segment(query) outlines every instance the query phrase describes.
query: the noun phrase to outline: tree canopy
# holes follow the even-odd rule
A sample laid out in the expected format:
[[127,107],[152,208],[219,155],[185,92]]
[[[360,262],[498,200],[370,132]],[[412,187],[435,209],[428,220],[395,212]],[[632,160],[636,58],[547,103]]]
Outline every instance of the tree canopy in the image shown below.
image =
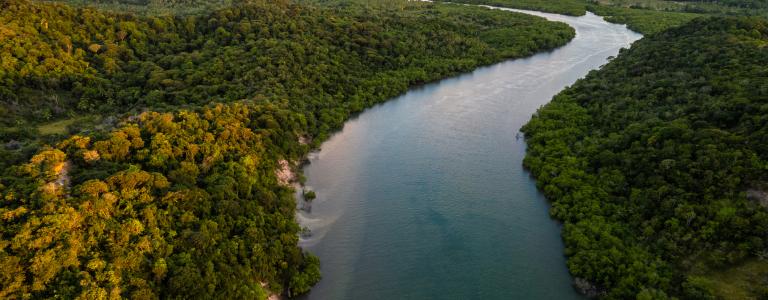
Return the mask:
[[[691,23],[640,40],[600,70],[595,71],[555,97],[552,102],[539,110],[524,128],[528,144],[528,152],[524,162],[536,178],[539,186],[552,202],[551,215],[564,222],[563,232],[569,269],[574,276],[587,280],[608,298],[660,297],[665,295],[694,299],[711,298],[715,292],[705,280],[689,272],[700,264],[719,269],[763,255],[768,248],[768,212],[763,198],[746,196],[766,189],[768,158],[768,78],[765,67],[768,63],[768,21],[758,18],[719,18],[695,19]],[[765,297],[766,289],[754,285],[749,292]]]

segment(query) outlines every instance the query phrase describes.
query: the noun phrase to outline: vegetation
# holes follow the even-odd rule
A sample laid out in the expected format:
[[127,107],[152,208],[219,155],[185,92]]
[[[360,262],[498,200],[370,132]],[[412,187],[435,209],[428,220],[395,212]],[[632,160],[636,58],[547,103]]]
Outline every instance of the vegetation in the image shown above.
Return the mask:
[[[650,10],[672,12],[684,12],[704,14],[729,15],[765,15],[768,10],[761,8],[750,8],[745,5],[739,6],[729,5],[724,2],[718,1],[679,1],[657,0],[592,0],[591,3],[600,5],[629,8]],[[739,1],[743,3],[748,1]]]
[[311,201],[315,199],[317,197],[315,192],[311,190],[307,191],[306,190],[303,194],[303,196],[306,201]]
[[486,5],[532,10],[576,16],[583,16],[586,12],[586,2],[581,0],[559,0],[555,1],[543,0],[459,0],[451,2],[474,4],[481,5]]
[[753,298],[764,299],[768,294],[768,263],[760,259],[751,259],[729,268],[721,269],[711,269],[704,267],[699,268],[693,267],[691,274],[691,281],[696,282],[701,285],[712,291],[716,298],[725,299],[748,299]]
[[97,8],[103,10],[130,13],[135,15],[150,16],[183,15],[194,15],[207,14],[212,11],[218,10],[236,5],[244,1],[222,0],[59,0],[38,0],[40,1],[61,2],[78,7]]
[[[706,3],[707,2],[711,3],[725,6],[730,7],[734,7],[754,9],[763,9],[768,8],[768,1],[764,0],[713,0],[711,1],[701,1]],[[699,2],[692,0],[683,0],[683,2]]]
[[[721,287],[742,288],[767,279],[765,256],[767,248],[768,213],[762,201],[747,198],[748,190],[764,190],[768,160],[768,121],[765,103],[768,99],[768,83],[764,66],[768,64],[768,21],[757,18],[718,18],[696,19],[685,25],[640,40],[599,71],[595,71],[555,97],[551,103],[542,108],[524,128],[529,146],[524,163],[536,177],[539,186],[552,202],[551,215],[564,222],[563,234],[569,268],[573,275],[590,283],[607,298],[663,298],[671,296],[693,299],[705,299],[724,294]],[[729,270],[738,273],[744,270],[757,270],[749,276],[733,277],[751,281],[712,284],[718,273],[728,275]],[[764,290],[750,288],[740,292],[764,295]],[[739,269],[744,261],[763,266]]]
[[677,1],[655,0],[560,0],[556,1],[538,0],[457,0],[456,2],[476,4],[483,4],[522,9],[530,9],[576,16],[584,15],[587,10],[606,18],[609,22],[625,24],[632,30],[645,34],[653,34],[669,28],[682,25],[695,18],[709,15],[756,16],[768,17],[768,2],[760,0],[750,1],[734,0],[730,1]]
[[589,10],[597,14],[605,17],[605,20],[614,23],[627,24],[629,29],[645,34],[651,34],[682,25],[690,21],[695,18],[703,16],[701,14],[684,12],[662,11],[653,10],[600,5],[590,5]]
[[[241,105],[219,105],[196,112],[182,111],[175,114],[144,113],[105,136],[89,137],[75,135],[52,147],[41,150],[25,164],[11,168],[2,188],[3,241],[0,263],[7,272],[2,279],[1,297],[70,298],[128,297],[144,299],[159,298],[262,298],[266,295],[260,282],[268,282],[271,290],[281,290],[284,284],[289,294],[305,292],[319,277],[317,259],[304,254],[296,247],[298,226],[293,220],[295,204],[290,189],[276,184],[274,150],[281,133],[289,128],[253,129],[268,116],[295,118],[285,112]],[[292,119],[279,124],[293,126]]]
[[[6,272],[0,278],[0,298],[252,298],[265,299],[268,290],[294,295],[306,292],[319,278],[319,261],[296,246],[300,229],[294,220],[295,204],[290,188],[280,184],[274,171],[282,160],[298,160],[353,114],[419,84],[508,58],[524,56],[565,44],[575,35],[570,27],[531,16],[462,6],[394,1],[369,6],[354,2],[314,5],[284,1],[256,1],[200,14],[184,10],[172,15],[126,14],[56,3],[33,3],[23,0],[1,0],[0,5],[0,160],[0,235],[0,264]],[[313,138],[310,145],[302,144],[299,137]]]
[[[463,7],[390,1],[390,6],[363,6],[355,3],[324,9],[286,2],[256,3],[216,11],[207,15],[182,15],[139,17],[55,4],[35,5],[24,1],[2,1],[0,54],[4,65],[0,77],[0,142],[13,142],[13,147],[0,147],[0,167],[23,162],[40,144],[53,142],[38,133],[61,133],[62,129],[38,131],[38,123],[74,118],[82,114],[109,115],[150,110],[170,111],[180,107],[193,107],[213,101],[229,101],[258,98],[305,112],[308,133],[321,137],[339,126],[348,115],[403,91],[409,86],[433,80],[506,58],[523,56],[564,44],[574,33],[563,24],[554,24],[532,17]],[[113,117],[65,124],[67,134],[100,128],[115,127]]]
[[254,4],[219,10],[207,16],[156,16],[143,18],[57,4],[39,5],[11,0],[2,2],[3,41],[0,51],[5,65],[0,76],[0,125],[6,126],[1,140],[29,140],[36,137],[34,122],[63,119],[83,114],[137,113],[146,110],[172,110],[180,106],[194,107],[212,101],[229,101],[259,97],[274,103],[283,102],[292,109],[305,112],[311,135],[323,135],[338,127],[348,114],[402,92],[409,86],[433,80],[506,58],[523,56],[564,44],[574,34],[566,25],[550,23],[535,17],[496,12],[475,8],[402,2],[403,6],[364,6],[352,4],[325,9],[285,2]]

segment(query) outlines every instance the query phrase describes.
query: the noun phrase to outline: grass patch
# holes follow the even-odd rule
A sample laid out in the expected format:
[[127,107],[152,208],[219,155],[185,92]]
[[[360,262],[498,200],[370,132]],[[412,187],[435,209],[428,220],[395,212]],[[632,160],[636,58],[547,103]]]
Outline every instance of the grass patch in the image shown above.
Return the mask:
[[762,260],[754,258],[746,261],[738,265],[722,269],[718,269],[698,270],[693,272],[695,277],[701,280],[705,280],[716,296],[721,299],[764,299],[768,294],[768,260]]
[[56,121],[47,123],[40,124],[37,128],[39,133],[42,135],[50,135],[59,134],[59,135],[68,134],[68,127],[80,121],[84,121],[87,119],[92,118],[92,116],[80,116]]

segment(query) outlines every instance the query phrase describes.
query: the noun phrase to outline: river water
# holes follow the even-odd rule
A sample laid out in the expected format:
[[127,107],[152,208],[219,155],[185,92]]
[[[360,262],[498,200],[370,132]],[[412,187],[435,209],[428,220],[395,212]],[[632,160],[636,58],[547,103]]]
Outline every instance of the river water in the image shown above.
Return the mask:
[[322,145],[322,150],[309,156],[311,163],[304,168],[308,187],[318,193],[310,212],[299,212],[298,221],[312,231],[312,235],[301,240],[299,245],[320,257],[323,278],[305,298],[318,299],[578,299],[565,263],[559,224],[548,216],[548,203],[522,165],[527,144],[516,134],[534,112],[564,88],[607,62],[608,58],[641,37],[624,26],[612,24],[593,14],[577,17],[525,11],[551,20],[564,22],[576,29],[577,35],[569,44],[553,51],[497,64],[411,90],[405,94],[368,110],[346,123],[343,129]]

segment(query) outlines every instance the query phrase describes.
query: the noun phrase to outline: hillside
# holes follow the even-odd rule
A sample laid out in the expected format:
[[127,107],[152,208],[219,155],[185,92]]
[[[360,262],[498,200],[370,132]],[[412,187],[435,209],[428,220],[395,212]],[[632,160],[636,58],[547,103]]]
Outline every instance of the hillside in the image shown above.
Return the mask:
[[595,71],[555,97],[551,103],[542,108],[524,128],[529,147],[525,163],[537,179],[539,186],[552,202],[551,215],[564,222],[563,232],[569,269],[575,277],[582,278],[582,289],[613,298],[661,298],[667,295],[693,299],[747,295],[765,297],[768,268],[763,259],[767,250],[768,215],[764,197],[768,146],[768,74],[764,66],[768,65],[768,21],[756,18],[713,18],[695,20],[688,24],[638,41],[599,71]]
[[323,7],[285,1],[256,1],[200,14],[139,15],[114,12],[119,6],[96,9],[56,3],[35,3],[22,0],[0,1],[0,54],[3,64],[0,74],[0,187],[2,227],[0,298],[197,298],[263,299],[269,291],[291,295],[305,293],[319,278],[318,259],[297,247],[299,228],[294,219],[295,205],[291,188],[277,179],[276,170],[298,160],[358,111],[404,92],[407,88],[508,58],[524,56],[563,45],[575,35],[570,27],[536,17],[460,6],[396,1],[379,7],[352,3],[343,6]]

